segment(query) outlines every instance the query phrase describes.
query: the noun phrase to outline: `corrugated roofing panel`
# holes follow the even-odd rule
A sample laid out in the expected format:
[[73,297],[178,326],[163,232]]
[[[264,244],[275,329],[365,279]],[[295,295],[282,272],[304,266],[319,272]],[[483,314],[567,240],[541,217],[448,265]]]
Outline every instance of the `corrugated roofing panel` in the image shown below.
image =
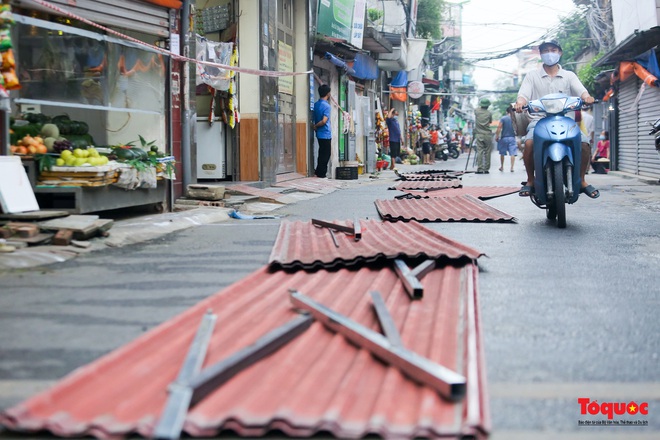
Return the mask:
[[295,179],[276,183],[272,186],[279,187],[294,188],[300,191],[324,194],[331,193],[343,187],[343,183],[335,180],[326,179],[322,179],[314,177],[308,177],[310,178]]
[[495,208],[470,195],[464,195],[455,197],[418,199],[384,200],[376,200],[375,204],[379,213],[383,219],[393,221],[401,220],[406,221],[414,220],[421,221],[461,221],[508,222],[515,221],[514,217]]
[[[517,193],[520,189],[519,187],[487,186],[465,186],[460,188],[446,188],[435,190],[422,191],[418,190],[417,191],[405,188],[397,188],[406,193],[407,194],[421,198],[455,197],[468,194],[479,199],[484,200]],[[433,182],[418,182],[420,183],[435,183]]]
[[440,174],[400,174],[399,178],[404,181],[433,181],[450,180],[454,180],[460,177],[455,176]]
[[451,170],[442,170],[430,169],[428,170],[423,170],[405,173],[402,174],[397,171],[396,170],[396,174],[401,177],[409,176],[430,175],[434,175],[439,177],[443,176],[446,178],[457,178],[467,173],[463,171]]
[[288,290],[293,288],[374,331],[380,331],[373,310],[369,291],[376,290],[380,292],[400,333],[405,347],[466,377],[466,397],[457,403],[449,402],[432,390],[419,384],[316,322],[308,330],[274,353],[240,372],[189,411],[183,429],[193,436],[210,436],[231,430],[241,436],[256,437],[278,430],[289,436],[309,436],[324,430],[340,438],[354,438],[372,434],[401,438],[471,435],[484,439],[490,427],[481,331],[479,319],[476,266],[471,264],[460,268],[449,266],[431,271],[422,280],[426,291],[423,299],[411,301],[393,270],[380,268],[292,273],[281,271],[271,273],[264,267],[121,348],[74,372],[50,389],[0,414],[0,423],[13,430],[32,431],[46,430],[61,436],[93,435],[100,438],[123,437],[135,432],[150,437],[166,401],[168,384],[174,380],[204,313],[209,309],[218,316],[204,364],[205,368],[223,359],[296,316],[291,304]]
[[452,179],[448,180],[422,181],[408,181],[400,182],[391,189],[402,190],[408,189],[413,190],[424,190],[428,189],[451,188],[457,188],[462,186],[461,179]]
[[[475,260],[483,253],[448,238],[417,223],[395,224],[378,220],[360,220],[362,238],[356,242],[352,236],[338,231],[333,232],[338,246],[336,246],[328,228],[316,226],[309,222],[296,221],[296,222],[283,221],[269,259],[270,266],[275,268],[294,269],[298,268],[307,269],[347,267],[404,257],[415,259],[422,257],[439,260],[443,263],[449,260],[468,262]],[[333,221],[337,223],[352,228],[353,221]]]

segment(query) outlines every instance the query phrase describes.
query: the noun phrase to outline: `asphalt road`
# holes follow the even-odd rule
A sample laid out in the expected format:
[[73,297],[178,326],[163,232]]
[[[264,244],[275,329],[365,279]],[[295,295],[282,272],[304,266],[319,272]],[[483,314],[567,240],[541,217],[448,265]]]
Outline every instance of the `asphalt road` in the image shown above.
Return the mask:
[[[488,254],[479,260],[479,288],[494,439],[660,439],[660,287],[660,186],[612,175],[588,175],[589,181],[601,190],[601,197],[593,201],[584,196],[567,209],[567,229],[558,229],[529,200],[512,195],[487,201],[493,206],[516,217],[517,223],[425,223],[428,227]],[[279,226],[279,220],[233,220],[198,226],[144,243],[94,252],[66,262],[35,269],[0,272],[0,408],[6,408],[44,388],[75,369],[124,344],[267,263]],[[391,199],[395,192],[386,190],[395,177],[389,170],[378,179],[361,179],[334,193],[280,208],[274,213],[292,220],[324,219],[379,218],[373,202],[376,198]],[[578,421],[594,417],[581,415],[578,397],[605,402],[649,402],[649,415],[627,418],[648,421],[648,427],[608,427],[578,426]],[[497,171],[496,155],[489,175],[465,175],[464,185],[519,185],[525,176],[520,163],[515,173]],[[456,160],[435,164],[434,169],[464,169],[465,155]],[[400,167],[401,171],[423,169],[419,167]]]

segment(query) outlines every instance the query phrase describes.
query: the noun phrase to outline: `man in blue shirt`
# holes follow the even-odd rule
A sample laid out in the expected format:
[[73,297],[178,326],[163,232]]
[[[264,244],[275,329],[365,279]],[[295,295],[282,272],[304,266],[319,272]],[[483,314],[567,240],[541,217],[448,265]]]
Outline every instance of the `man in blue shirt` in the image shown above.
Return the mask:
[[317,165],[315,171],[315,175],[320,178],[326,178],[328,167],[328,162],[331,156],[331,146],[332,132],[330,120],[331,116],[331,107],[328,101],[330,94],[330,87],[327,85],[321,85],[318,89],[320,99],[314,104],[313,117],[314,123],[313,127],[315,131],[319,146]]
[[391,108],[387,115],[385,121],[388,128],[389,136],[390,151],[391,161],[390,169],[394,169],[395,167],[396,158],[400,156],[401,144],[401,132],[399,123],[398,118],[398,111],[393,108]]

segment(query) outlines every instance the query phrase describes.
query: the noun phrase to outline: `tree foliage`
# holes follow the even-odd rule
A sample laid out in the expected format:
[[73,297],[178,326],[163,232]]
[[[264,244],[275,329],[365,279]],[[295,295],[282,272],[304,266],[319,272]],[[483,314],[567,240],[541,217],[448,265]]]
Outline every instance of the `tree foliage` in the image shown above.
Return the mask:
[[441,38],[442,34],[440,23],[441,23],[441,13],[443,4],[443,0],[420,0],[418,6],[416,27],[417,25],[417,37],[433,40],[437,40]]
[[368,18],[371,23],[380,23],[381,18],[383,17],[384,13],[383,11],[375,8],[368,8],[367,10],[367,14]]
[[584,13],[579,10],[562,20],[561,24],[555,38],[559,42],[562,47],[562,66],[568,70],[572,70],[581,54],[594,47],[593,45],[588,25],[584,17]]
[[[578,9],[575,13],[563,20],[556,37],[562,46],[563,52],[561,63],[563,67],[569,70],[574,70],[580,56],[586,51],[596,47],[583,12]],[[597,89],[595,79],[598,74],[607,68],[597,68],[593,67],[593,63],[599,59],[603,54],[599,53],[576,72],[580,80],[592,96],[596,96],[600,94]]]

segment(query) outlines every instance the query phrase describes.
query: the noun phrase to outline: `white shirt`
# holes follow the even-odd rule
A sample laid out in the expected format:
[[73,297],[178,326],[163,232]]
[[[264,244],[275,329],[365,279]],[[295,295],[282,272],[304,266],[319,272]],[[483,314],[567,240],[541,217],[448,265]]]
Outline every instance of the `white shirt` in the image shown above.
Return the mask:
[[[538,99],[548,94],[557,93],[562,93],[571,96],[581,97],[587,90],[582,84],[576,74],[559,66],[559,70],[555,76],[550,76],[541,65],[539,69],[533,70],[527,73],[522,83],[518,93],[518,97],[523,97],[528,102],[532,100]],[[540,119],[542,116],[538,114],[527,115],[532,119]],[[573,112],[569,112],[568,116],[574,118]]]
[[559,70],[555,76],[551,76],[542,68],[528,72],[524,78],[517,96],[522,97],[529,101],[540,98],[548,94],[555,93],[562,93],[571,96],[581,97],[583,93],[587,91],[580,81],[575,73],[565,70],[559,65]]

